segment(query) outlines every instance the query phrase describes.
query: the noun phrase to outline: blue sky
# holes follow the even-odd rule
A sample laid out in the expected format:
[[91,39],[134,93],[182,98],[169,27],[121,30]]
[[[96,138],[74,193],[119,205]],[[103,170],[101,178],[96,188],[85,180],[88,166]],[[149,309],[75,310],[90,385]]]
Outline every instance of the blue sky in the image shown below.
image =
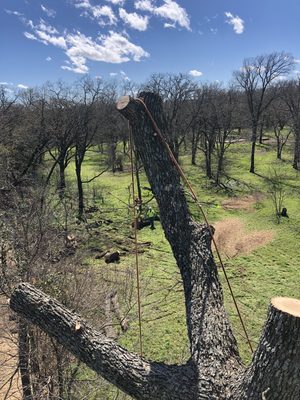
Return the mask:
[[220,81],[227,82],[231,79],[232,71],[240,67],[244,58],[282,50],[293,54],[296,60],[300,60],[300,0],[294,0],[143,0],[0,0],[0,44],[1,48],[0,83],[5,83],[11,87],[29,87],[60,79],[70,83],[88,72],[92,77],[99,76],[105,79],[109,78],[139,82],[145,81],[153,72],[188,73],[199,81]]

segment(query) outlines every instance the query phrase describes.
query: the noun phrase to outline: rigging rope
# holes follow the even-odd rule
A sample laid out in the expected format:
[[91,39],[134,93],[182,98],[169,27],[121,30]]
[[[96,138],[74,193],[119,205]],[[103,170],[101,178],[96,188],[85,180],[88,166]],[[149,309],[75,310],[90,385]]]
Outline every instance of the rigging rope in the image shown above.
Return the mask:
[[136,201],[135,192],[134,167],[133,162],[133,149],[132,128],[129,122],[129,135],[130,151],[131,173],[131,180],[133,203],[133,207],[134,229],[135,253],[136,278],[137,290],[138,317],[139,329],[139,335],[140,353],[141,357],[143,355],[142,332],[141,306],[140,293],[140,280],[139,267],[138,252],[137,229],[137,217],[135,199]]
[[152,115],[144,101],[140,98],[136,98],[135,100],[141,103],[147,114],[151,122],[155,132],[158,134],[162,142],[166,148],[170,157],[184,182],[188,188],[195,203],[197,205],[201,212],[208,229],[218,257],[227,284],[235,307],[243,330],[250,349],[253,354],[253,348],[249,337],[241,314],[231,285],[224,265],[212,231],[209,223],[205,213],[199,201],[193,188],[181,167],[177,161],[170,147],[166,141],[161,131],[155,121]]

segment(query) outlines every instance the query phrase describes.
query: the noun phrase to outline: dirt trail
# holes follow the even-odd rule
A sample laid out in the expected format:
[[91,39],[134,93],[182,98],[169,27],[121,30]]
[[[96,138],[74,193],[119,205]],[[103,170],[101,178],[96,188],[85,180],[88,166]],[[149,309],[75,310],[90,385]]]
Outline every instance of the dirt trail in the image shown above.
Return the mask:
[[222,203],[223,208],[227,210],[239,210],[254,211],[254,208],[255,204],[263,199],[263,195],[261,193],[257,193],[255,194],[242,197],[234,197],[227,200],[224,200]]
[[16,370],[17,366],[17,350],[15,328],[13,321],[8,320],[10,313],[6,298],[4,296],[0,296],[0,399],[11,400],[21,400],[22,398],[20,390],[19,376],[18,371],[11,380],[10,379]]
[[268,230],[247,232],[244,223],[238,218],[228,218],[214,224],[215,230],[214,236],[218,247],[221,253],[222,254],[230,258],[243,254],[249,253],[255,250],[256,248],[264,246],[270,242],[273,239],[274,233]]

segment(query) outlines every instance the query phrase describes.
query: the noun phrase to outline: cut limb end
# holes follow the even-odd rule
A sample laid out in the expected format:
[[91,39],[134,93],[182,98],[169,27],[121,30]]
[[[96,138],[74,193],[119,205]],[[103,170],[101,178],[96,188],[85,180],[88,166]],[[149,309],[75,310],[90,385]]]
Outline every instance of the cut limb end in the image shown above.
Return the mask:
[[126,95],[127,96],[121,96],[118,100],[116,107],[117,107],[117,110],[121,110],[125,109],[128,105],[130,101],[130,96]]
[[295,317],[300,317],[300,300],[292,298],[284,297],[276,297],[271,300],[272,305],[277,309],[281,311],[289,314]]

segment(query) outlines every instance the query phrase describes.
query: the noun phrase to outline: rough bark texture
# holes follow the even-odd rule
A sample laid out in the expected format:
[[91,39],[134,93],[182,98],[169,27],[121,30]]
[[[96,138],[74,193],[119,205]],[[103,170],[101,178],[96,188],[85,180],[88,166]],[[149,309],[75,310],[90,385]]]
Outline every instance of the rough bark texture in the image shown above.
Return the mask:
[[[134,354],[128,352],[90,327],[78,316],[71,313],[61,305],[31,286],[22,283],[11,298],[11,307],[53,336],[76,356],[108,380],[136,399],[169,400],[183,399],[192,400],[261,400],[266,389],[272,392],[271,400],[299,400],[299,383],[296,378],[299,373],[299,318],[288,313],[279,311],[273,305],[270,309],[269,316],[260,344],[249,369],[245,372],[240,359],[236,343],[224,308],[222,291],[218,276],[217,268],[212,255],[210,233],[206,226],[195,222],[190,215],[178,172],[170,158],[167,147],[154,129],[150,119],[142,103],[127,96],[120,99],[117,105],[118,110],[130,121],[136,148],[141,158],[152,190],[157,200],[160,211],[160,218],[166,237],[170,243],[182,277],[185,297],[186,320],[190,345],[190,361],[184,366],[171,366],[147,361]],[[150,93],[141,93],[140,97],[145,103],[159,126],[163,129],[162,103],[159,97]],[[279,373],[278,368],[281,364],[283,372]]]
[[[131,100],[126,107],[119,110],[131,122],[134,141],[143,163],[150,184],[159,206],[161,222],[167,239],[170,243],[183,279],[186,304],[187,327],[190,341],[191,359],[197,371],[198,377],[200,398],[219,399],[226,398],[228,387],[233,375],[238,374],[241,365],[236,343],[223,305],[223,298],[217,270],[211,251],[211,240],[209,231],[206,226],[195,223],[191,217],[180,181],[179,173],[170,159],[167,149],[151,125],[142,105],[137,101]],[[158,124],[162,127],[162,106],[160,98],[150,93],[141,93],[141,96]]]
[[[246,372],[232,397],[232,400],[262,399],[262,393],[266,393],[266,399],[275,400],[293,400],[300,399],[300,315],[294,316],[289,313],[279,310],[272,303],[269,308],[269,315],[258,347],[255,353],[252,363]],[[299,311],[300,313],[300,300],[298,302]]]
[[100,333],[94,330],[78,315],[73,313],[61,304],[43,293],[31,285],[27,284],[20,284],[12,296],[10,303],[13,310],[18,312],[52,336],[62,344],[80,360],[122,390],[136,399],[157,400],[181,399],[195,400],[196,387],[190,386],[197,382],[194,372],[190,365],[176,366],[168,366],[160,363],[150,362],[133,353],[128,352],[120,346]]

